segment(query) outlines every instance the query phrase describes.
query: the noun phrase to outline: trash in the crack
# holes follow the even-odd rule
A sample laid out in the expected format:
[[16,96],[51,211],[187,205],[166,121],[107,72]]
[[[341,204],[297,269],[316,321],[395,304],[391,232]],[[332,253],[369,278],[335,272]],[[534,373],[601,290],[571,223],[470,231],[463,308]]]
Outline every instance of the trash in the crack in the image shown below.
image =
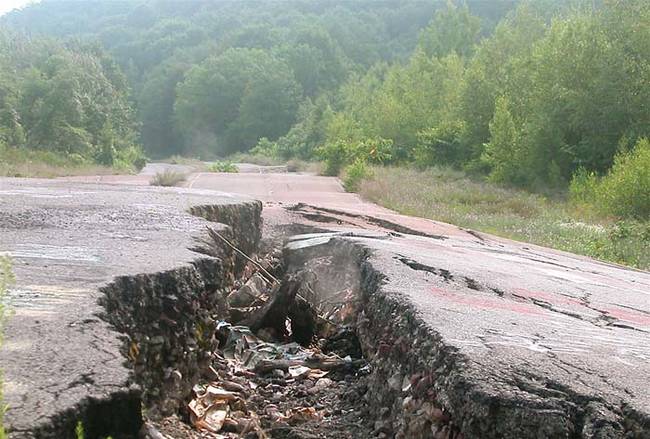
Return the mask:
[[239,307],[237,308],[248,307],[254,305],[256,301],[261,300],[265,293],[265,281],[260,275],[254,274],[247,282],[238,289],[235,290],[230,293],[227,298],[228,304],[232,307]]
[[193,398],[188,405],[191,424],[201,432],[201,437],[222,438],[246,437],[250,438],[285,437],[283,431],[290,437],[304,437],[297,429],[307,431],[318,427],[332,412],[325,408],[331,396],[349,393],[349,382],[354,380],[358,370],[367,364],[363,359],[354,330],[335,313],[347,308],[347,304],[337,302],[348,298],[349,290],[336,295],[334,303],[320,303],[308,285],[309,273],[288,276],[282,284],[266,285],[254,274],[244,283],[237,286],[227,296],[232,324],[224,320],[217,321],[214,335],[219,342],[219,347],[213,354],[213,363],[203,374],[205,381],[193,389]]
[[197,384],[193,389],[195,397],[189,404],[190,414],[190,420],[195,427],[200,430],[205,430],[216,433],[221,430],[231,408],[236,408],[244,404],[238,394],[223,389],[214,385],[209,385],[205,388]]
[[311,369],[305,366],[304,366],[296,365],[298,366],[293,366],[289,367],[288,371],[289,375],[293,378],[302,378],[308,376],[311,371]]
[[314,420],[318,420],[322,419],[322,413],[319,413],[315,408],[311,407],[300,407],[302,408],[291,409],[286,417],[289,424],[293,425]]

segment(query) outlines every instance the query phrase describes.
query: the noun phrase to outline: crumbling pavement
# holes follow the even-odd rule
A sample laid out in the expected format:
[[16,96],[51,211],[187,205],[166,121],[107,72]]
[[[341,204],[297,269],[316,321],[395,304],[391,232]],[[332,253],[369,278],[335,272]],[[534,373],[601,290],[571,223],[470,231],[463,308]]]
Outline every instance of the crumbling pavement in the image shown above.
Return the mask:
[[[10,437],[66,437],[79,418],[89,422],[88,437],[132,438],[140,422],[139,401],[145,405],[142,434],[154,438],[246,436],[250,437],[548,438],[647,438],[650,430],[648,318],[649,274],[554,251],[412,219],[377,220],[371,215],[307,206],[280,211],[276,206],[265,221],[291,233],[264,257],[256,257],[261,229],[258,203],[234,199],[215,209],[207,191],[186,206],[195,216],[180,214],[169,198],[175,191],[139,190],[132,196],[144,198],[155,192],[158,203],[145,206],[154,215],[127,236],[117,234],[139,210],[120,200],[119,190],[61,185],[63,190],[15,188],[12,193],[39,195],[43,213],[16,209],[3,217],[2,228],[16,232],[8,244],[18,260],[19,277],[29,275],[29,250],[19,246],[46,228],[67,239],[68,247],[48,250],[51,260],[66,260],[63,251],[75,242],[80,243],[73,268],[81,282],[65,283],[80,288],[75,297],[85,308],[73,309],[72,327],[103,342],[76,350],[100,348],[111,360],[74,384],[75,400],[64,415],[47,405],[48,417],[59,422],[30,429],[28,417],[19,420],[24,429],[10,431]],[[80,200],[109,199],[106,206],[89,205],[72,219],[58,213],[57,200],[72,189]],[[10,429],[20,414],[39,403],[26,393],[23,406],[13,405],[8,415]],[[125,239],[126,260],[106,258],[116,239]],[[156,237],[165,237],[174,261],[149,260],[161,253]],[[84,237],[104,226],[110,235],[89,246]],[[98,381],[104,366],[120,376],[113,384]],[[86,319],[97,311],[93,303],[101,287],[102,321]],[[107,421],[117,417],[128,422],[117,433]],[[112,261],[100,274],[94,258]],[[118,395],[130,403],[115,411]],[[147,259],[135,264],[138,247]],[[320,232],[289,237],[297,230]],[[8,346],[19,353],[10,332]],[[198,239],[193,243],[179,238],[188,234]],[[23,312],[21,323],[36,318]],[[44,273],[60,273],[43,264]],[[9,379],[15,379],[16,368],[11,366]],[[106,285],[113,274],[125,274]],[[104,322],[109,322],[118,333],[109,331]],[[125,360],[129,373],[119,365]]]

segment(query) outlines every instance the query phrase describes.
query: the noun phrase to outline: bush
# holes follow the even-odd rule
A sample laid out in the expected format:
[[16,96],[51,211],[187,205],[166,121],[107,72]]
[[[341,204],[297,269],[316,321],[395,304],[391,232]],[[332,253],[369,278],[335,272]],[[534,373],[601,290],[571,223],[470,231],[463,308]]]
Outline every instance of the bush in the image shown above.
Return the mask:
[[343,183],[345,189],[349,192],[356,192],[359,188],[359,184],[365,179],[371,178],[373,174],[365,161],[361,159],[357,159],[354,163],[345,168],[344,172]]
[[632,151],[618,154],[615,158],[612,168],[599,184],[597,190],[597,198],[601,209],[608,213],[621,217],[644,219],[650,219],[650,140],[646,138],[638,141]]
[[208,172],[229,173],[236,173],[240,170],[232,163],[228,161],[218,161],[213,163],[208,166]]
[[348,160],[349,150],[348,142],[341,140],[335,142],[326,144],[325,146],[318,148],[318,156],[324,161],[325,167],[322,173],[327,176],[338,176],[341,170]]
[[453,122],[418,132],[417,137],[418,141],[413,152],[413,159],[418,167],[425,168],[430,166],[449,165],[454,165],[459,166],[468,160],[468,154],[460,141],[465,125],[461,122]]
[[147,159],[141,147],[133,145],[116,151],[112,165],[116,169],[120,171],[139,171],[147,164]]
[[176,186],[177,184],[186,180],[186,175],[180,172],[175,171],[168,169],[164,170],[164,171],[156,173],[154,177],[150,180],[150,185],[159,186],[163,186],[167,187],[172,186]]
[[650,218],[650,141],[646,139],[640,139],[632,151],[620,153],[615,157],[614,163],[607,175],[600,179],[593,173],[580,169],[574,175],[569,188],[570,196],[573,203],[582,206],[588,206],[603,214],[612,215],[622,218],[635,218],[643,220]]
[[285,156],[279,149],[278,142],[271,141],[265,137],[261,137],[255,147],[250,150],[250,154],[258,156],[262,156],[274,158],[279,158]]
[[583,168],[579,168],[574,174],[569,186],[569,193],[571,201],[578,206],[590,206],[594,204],[596,200],[596,194],[599,180],[596,174],[588,171]]
[[489,124],[490,141],[484,145],[484,150],[482,158],[490,167],[489,181],[500,183],[506,183],[521,184],[527,179],[522,175],[523,169],[523,162],[519,142],[519,134],[512,115],[509,109],[509,104],[507,98],[501,97],[496,102],[494,115],[492,120]]
[[345,165],[354,163],[358,161],[380,164],[390,161],[391,157],[392,140],[389,140],[378,137],[376,138],[368,138],[358,141],[349,141],[339,140],[318,148],[317,152],[319,156],[325,163],[324,175],[333,176],[339,175],[341,170]]

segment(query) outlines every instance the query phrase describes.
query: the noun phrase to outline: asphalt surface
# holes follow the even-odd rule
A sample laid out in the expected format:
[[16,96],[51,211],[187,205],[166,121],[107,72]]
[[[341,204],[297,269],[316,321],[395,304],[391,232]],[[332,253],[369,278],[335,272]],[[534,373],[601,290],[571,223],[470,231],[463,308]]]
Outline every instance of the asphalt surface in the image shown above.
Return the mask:
[[[0,250],[9,251],[15,259],[18,284],[11,292],[17,314],[10,320],[0,360],[5,370],[5,397],[10,406],[6,419],[13,428],[28,428],[37,412],[39,421],[83,397],[124,384],[127,376],[117,356],[115,336],[93,316],[98,287],[116,275],[159,271],[186,263],[197,256],[186,250],[204,223],[183,212],[193,203],[235,202],[248,196],[264,201],[264,220],[269,224],[299,223],[329,230],[371,229],[387,234],[387,239],[349,237],[372,249],[372,262],[386,277],[384,288],[415,308],[417,315],[449,346],[466,358],[464,374],[486,394],[501,398],[523,393],[538,402],[559,391],[650,416],[650,274],[557,251],[464,230],[447,224],[399,215],[344,192],[336,179],[289,173],[248,173],[232,174],[194,173],[182,189],[136,188],[147,183],[150,176],[76,178],[77,182],[0,179]],[[93,380],[78,380],[89,369]],[[97,346],[90,357],[85,353],[89,346]],[[296,203],[306,203],[289,210]]]
[[[369,229],[382,232],[392,232],[389,239],[354,238],[373,250],[373,263],[388,280],[383,290],[394,292],[416,309],[417,313],[444,342],[466,358],[464,373],[468,380],[476,382],[485,394],[504,400],[525,393],[524,400],[538,402],[558,391],[565,393],[568,399],[605,402],[608,407],[622,407],[650,418],[650,273],[596,261],[589,258],[465,230],[443,223],[400,215],[362,200],[355,194],[345,193],[336,179],[295,174],[204,174],[195,174],[188,182],[192,188],[215,189],[252,196],[265,202],[265,220],[276,222],[303,222],[333,230]],[[558,407],[542,405],[531,417]],[[295,203],[308,204],[288,212],[283,208]],[[650,425],[646,425],[645,437],[650,437]]]
[[26,437],[28,431],[52,421],[54,417],[89,398],[104,398],[127,386],[128,372],[122,365],[118,335],[95,315],[102,310],[97,304],[98,288],[107,284],[116,276],[163,271],[183,266],[201,256],[188,250],[205,230],[206,221],[185,212],[191,205],[240,203],[242,197],[208,191],[83,183],[47,180],[4,179],[0,180],[0,251],[12,255],[17,283],[9,292],[9,302],[12,312],[7,324],[0,360],[4,375],[4,402],[9,405],[4,420],[11,437]]

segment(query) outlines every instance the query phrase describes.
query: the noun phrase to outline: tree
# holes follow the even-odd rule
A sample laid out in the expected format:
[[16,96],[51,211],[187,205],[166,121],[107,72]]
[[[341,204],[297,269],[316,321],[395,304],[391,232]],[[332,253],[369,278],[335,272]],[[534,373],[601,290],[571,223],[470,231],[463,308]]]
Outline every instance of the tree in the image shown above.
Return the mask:
[[142,141],[145,148],[149,153],[159,157],[171,155],[180,150],[182,139],[174,123],[174,105],[176,98],[176,87],[183,79],[190,66],[189,64],[175,59],[170,59],[152,71],[145,79],[143,88],[139,95],[139,111],[142,124]]
[[460,7],[454,6],[452,2],[448,2],[447,7],[437,12],[434,19],[431,22],[422,32],[420,36],[419,45],[420,49],[429,57],[433,56],[440,57],[447,55],[454,52],[460,56],[467,57],[473,53],[475,44],[477,43],[480,30],[480,19],[471,14],[466,4]]
[[260,138],[265,137],[273,140],[285,133],[293,123],[301,94],[300,86],[295,80],[292,72],[286,64],[261,49],[228,49],[224,54],[207,60],[189,71],[185,79],[178,87],[175,109],[175,119],[188,147],[195,151],[204,150],[220,155],[246,150],[254,146]]
[[[24,146],[69,155],[74,154],[83,160],[99,162],[110,165],[124,151],[129,150],[130,158],[136,160],[143,157],[136,146],[136,124],[130,103],[125,79],[118,68],[98,46],[72,42],[66,46],[47,40],[35,38],[29,39],[18,35],[0,34],[0,45],[3,54],[0,58],[0,141],[11,147]],[[5,77],[4,72],[11,70],[11,79]]]
[[506,183],[516,183],[520,182],[521,176],[521,152],[519,144],[519,138],[515,123],[508,107],[508,100],[504,97],[500,97],[497,101],[495,107],[494,119],[489,123],[490,141],[485,146],[483,160],[491,166],[490,179],[495,182]]

